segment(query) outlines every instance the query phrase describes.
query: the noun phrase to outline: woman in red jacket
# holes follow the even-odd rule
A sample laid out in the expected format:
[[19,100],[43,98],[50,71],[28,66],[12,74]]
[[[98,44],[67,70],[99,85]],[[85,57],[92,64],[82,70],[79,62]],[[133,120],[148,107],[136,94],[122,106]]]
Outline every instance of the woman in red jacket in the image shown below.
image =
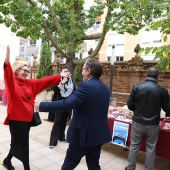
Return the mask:
[[11,135],[11,147],[9,153],[3,162],[3,166],[9,170],[15,170],[11,163],[11,160],[13,156],[22,161],[25,170],[30,170],[29,161],[29,133],[33,116],[33,110],[34,100],[37,94],[43,90],[60,82],[61,77],[67,77],[66,73],[60,72],[62,73],[52,76],[48,76],[44,78],[38,79],[27,79],[28,73],[29,73],[27,64],[18,64],[13,67],[13,71],[10,62],[10,49],[8,45],[6,56],[4,63],[4,76],[7,95],[8,100],[7,115],[4,124],[9,126],[10,131]]

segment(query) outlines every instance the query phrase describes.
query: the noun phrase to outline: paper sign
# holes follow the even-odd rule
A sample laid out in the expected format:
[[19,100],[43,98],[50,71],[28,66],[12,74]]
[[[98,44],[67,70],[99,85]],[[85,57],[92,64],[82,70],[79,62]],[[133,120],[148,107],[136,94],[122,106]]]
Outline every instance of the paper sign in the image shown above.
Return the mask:
[[112,139],[112,143],[115,144],[125,147],[126,145],[128,134],[129,124],[116,121],[114,121],[113,132]]

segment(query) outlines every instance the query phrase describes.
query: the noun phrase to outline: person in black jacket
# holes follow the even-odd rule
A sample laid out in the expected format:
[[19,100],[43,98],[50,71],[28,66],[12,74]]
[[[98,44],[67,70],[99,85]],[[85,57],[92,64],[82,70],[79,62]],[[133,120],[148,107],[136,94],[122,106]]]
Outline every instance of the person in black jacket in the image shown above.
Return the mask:
[[[50,149],[54,148],[57,144],[58,140],[59,140],[62,142],[67,142],[67,140],[65,138],[65,134],[66,124],[69,116],[69,118],[71,118],[71,114],[72,110],[68,110],[70,111],[61,112],[49,113],[49,115],[52,114],[56,115],[55,116],[53,127],[52,127],[50,139],[49,146]],[[52,101],[54,101],[61,100],[66,98],[72,93],[75,88],[75,86],[73,82],[70,73],[70,76],[68,77],[62,78],[60,83],[53,86],[53,89],[54,93]],[[63,67],[62,70],[64,72],[69,72],[69,70],[65,67]]]
[[146,142],[146,150],[145,169],[148,170],[152,170],[154,169],[155,157],[156,146],[158,137],[159,129],[160,114],[161,108],[164,110],[167,115],[165,116],[169,116],[170,110],[170,102],[169,97],[168,90],[162,87],[157,83],[160,72],[157,68],[152,67],[147,70],[147,77],[145,81],[141,83],[137,84],[134,85],[130,94],[130,96],[127,103],[128,108],[134,112],[131,133],[131,141],[129,154],[128,159],[128,166],[124,169],[127,170],[135,170],[136,168],[136,162],[138,154],[138,151],[140,147],[142,141],[142,137],[145,136]]

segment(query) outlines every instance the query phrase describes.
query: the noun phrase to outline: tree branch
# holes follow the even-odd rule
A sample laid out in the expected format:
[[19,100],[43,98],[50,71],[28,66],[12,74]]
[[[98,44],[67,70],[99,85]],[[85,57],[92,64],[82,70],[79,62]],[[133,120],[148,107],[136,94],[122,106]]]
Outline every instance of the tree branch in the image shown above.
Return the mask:
[[[55,42],[53,39],[53,38],[47,25],[44,19],[41,21],[43,22],[42,25],[46,34],[47,38],[48,37],[52,44],[61,55],[63,55],[63,57],[67,58],[65,59],[70,59],[70,58],[67,54],[63,52]],[[29,2],[32,6],[37,7],[36,3],[30,0],[27,0],[27,2]],[[45,0],[47,1],[49,0]],[[60,27],[59,28],[60,30]],[[62,35],[62,32],[61,33]]]
[[61,26],[57,17],[56,17],[54,9],[51,5],[49,0],[46,0],[46,3],[48,7],[50,13],[54,22],[54,24],[59,33],[62,35],[64,34],[63,30]]
[[34,2],[30,0],[27,0],[27,2],[29,2],[32,6],[36,7],[35,6],[37,7],[37,4]]
[[124,16],[127,14],[124,12],[120,15],[120,16],[114,19],[110,24],[114,24]]
[[90,40],[97,39],[101,38],[101,33],[97,33],[99,34],[91,35],[85,35],[80,39],[83,40]]
[[83,59],[77,59],[75,58],[72,60],[75,65],[83,65],[89,57],[89,56]]
[[[100,36],[99,42],[95,50],[91,53],[89,57],[92,58],[93,58],[97,55],[101,48],[101,46],[102,46],[105,39],[105,36],[106,34],[109,30],[109,28],[105,27],[107,28],[104,28],[107,23],[107,17],[108,19],[111,15],[111,11],[108,9],[105,19],[105,23],[103,25],[103,30],[101,34],[100,35]],[[113,20],[112,24],[113,24],[119,20],[124,16],[125,16],[126,13],[122,13],[121,15],[114,20]]]
[[63,57],[67,58],[65,59],[70,59],[70,56],[63,52],[55,42],[53,39],[53,38],[47,25],[44,19],[43,20],[43,24],[44,30],[47,36],[51,42],[54,47],[56,48],[59,53],[63,55]]
[[107,18],[109,18],[111,14],[111,11],[108,9],[105,19],[105,22],[104,22],[102,31],[101,36],[99,40],[99,42],[96,48],[89,56],[90,58],[94,58],[98,53],[104,41],[106,33],[109,31],[109,27],[105,27],[105,26],[107,23]]

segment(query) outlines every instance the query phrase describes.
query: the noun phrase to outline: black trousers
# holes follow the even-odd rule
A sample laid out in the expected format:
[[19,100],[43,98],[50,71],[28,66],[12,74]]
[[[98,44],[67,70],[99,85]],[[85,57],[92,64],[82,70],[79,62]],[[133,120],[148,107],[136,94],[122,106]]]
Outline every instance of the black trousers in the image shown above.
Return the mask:
[[67,150],[66,156],[63,164],[61,170],[71,170],[75,169],[75,168],[79,163],[82,157],[85,156],[87,165],[88,166],[88,170],[100,170],[99,159],[100,159],[101,145],[99,145],[91,147],[81,147],[77,145],[74,145],[70,144],[68,149]]
[[9,152],[10,154],[11,155],[15,157],[21,161],[22,161],[25,167],[23,168],[26,169],[24,170],[29,169],[29,133],[31,125],[31,122],[26,122],[16,121],[10,120],[9,129],[10,129],[11,137],[11,147]]
[[55,113],[51,112],[49,112],[48,116],[48,120],[52,122],[54,122],[55,118]]
[[69,110],[68,112],[56,113],[55,114],[55,118],[53,126],[51,132],[50,140],[49,145],[52,146],[56,146],[57,144],[58,139],[60,140],[65,139],[65,132],[66,124],[69,113]]

